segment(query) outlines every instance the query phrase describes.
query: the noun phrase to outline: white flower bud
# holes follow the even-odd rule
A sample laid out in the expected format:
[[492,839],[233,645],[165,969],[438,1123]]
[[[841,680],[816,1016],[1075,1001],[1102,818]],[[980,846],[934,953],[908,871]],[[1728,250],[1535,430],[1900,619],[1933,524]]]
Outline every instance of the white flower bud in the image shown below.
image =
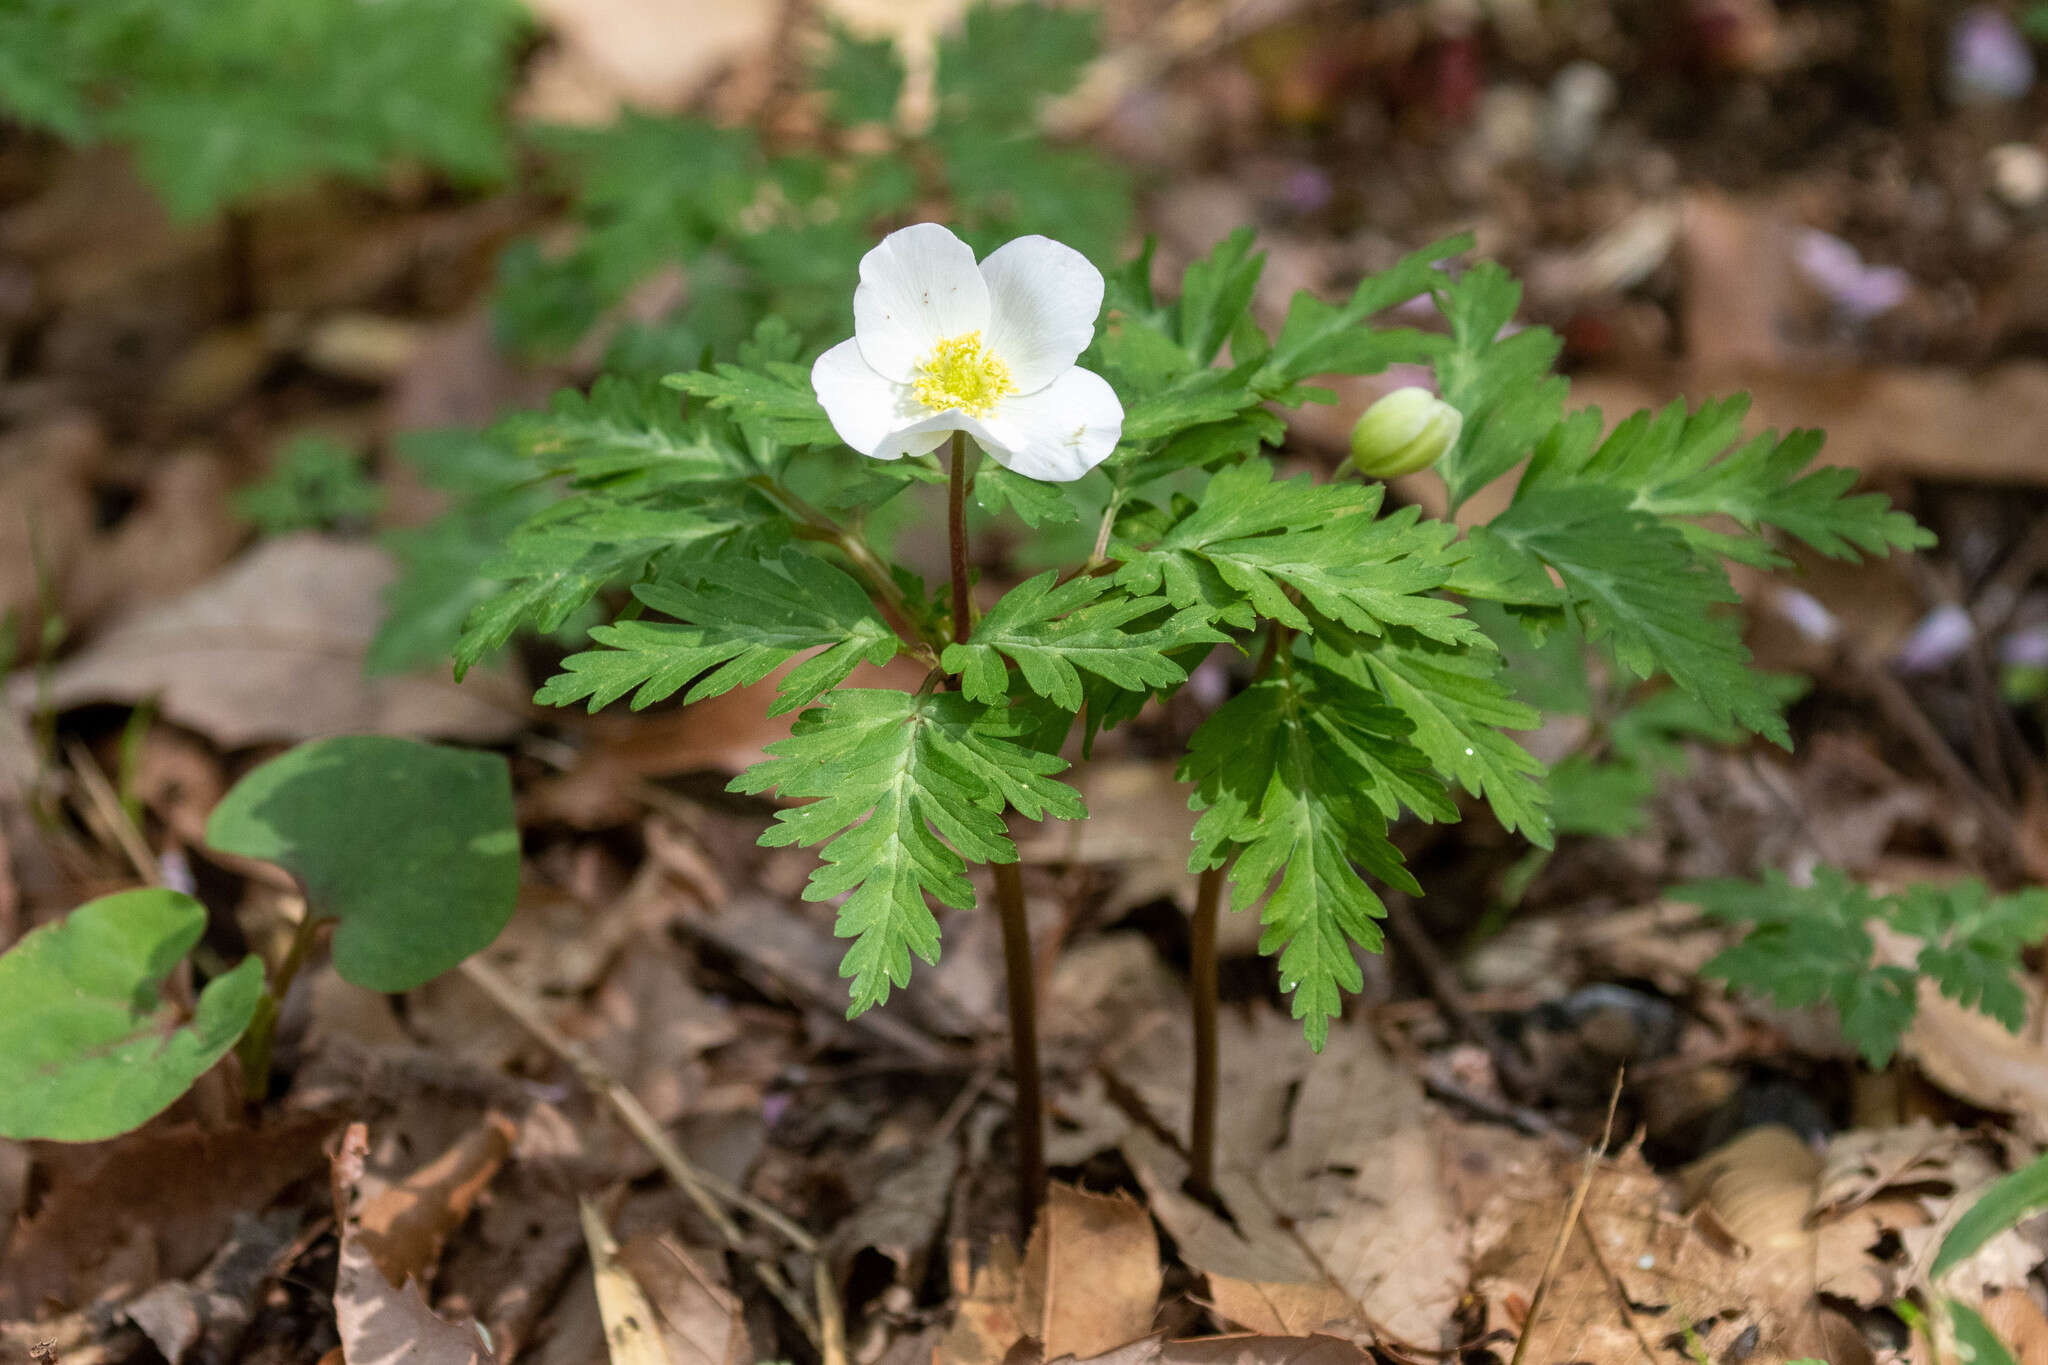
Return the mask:
[[1359,418],[1351,437],[1351,460],[1358,470],[1370,478],[1389,479],[1428,468],[1455,444],[1462,429],[1463,415],[1425,388],[1412,386],[1397,389],[1380,398]]

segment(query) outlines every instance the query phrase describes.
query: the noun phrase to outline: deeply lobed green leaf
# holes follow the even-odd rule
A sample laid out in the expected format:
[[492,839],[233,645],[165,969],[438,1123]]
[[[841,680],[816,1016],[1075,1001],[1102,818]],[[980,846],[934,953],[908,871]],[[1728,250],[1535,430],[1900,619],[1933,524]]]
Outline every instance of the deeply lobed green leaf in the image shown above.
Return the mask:
[[1232,906],[1240,911],[1265,898],[1260,952],[1277,955],[1281,983],[1312,1047],[1320,1050],[1345,992],[1363,985],[1352,945],[1375,952],[1383,941],[1377,922],[1385,908],[1358,869],[1412,894],[1420,891],[1385,832],[1387,820],[1404,805],[1425,818],[1453,818],[1455,814],[1426,757],[1410,743],[1411,728],[1404,718],[1343,674],[1297,661],[1247,688],[1214,713],[1192,736],[1179,776],[1195,785],[1190,805],[1199,812],[1191,870],[1231,865]]
[[878,666],[896,655],[902,643],[857,581],[815,556],[787,549],[773,562],[734,558],[682,563],[635,587],[635,595],[646,607],[674,618],[680,625],[636,620],[592,629],[599,649],[569,656],[534,699],[542,704],[567,705],[586,700],[592,713],[631,692],[633,710],[669,697],[687,685],[686,704],[760,681],[801,654],[819,650],[783,677],[771,716],[805,705],[843,681],[862,661]]
[[1201,643],[1222,643],[1229,637],[1211,627],[1201,610],[1178,611],[1146,629],[1128,629],[1132,623],[1171,610],[1160,598],[1124,596],[1108,578],[1081,576],[1056,586],[1057,573],[1049,571],[1011,590],[975,625],[968,641],[947,646],[940,661],[946,670],[960,675],[963,693],[991,705],[1006,702],[1010,694],[1007,660],[1015,663],[1027,688],[1072,713],[1083,708],[1082,670],[1131,692],[1170,687],[1185,681],[1187,674],[1167,653]]
[[1702,561],[1670,525],[1631,506],[1626,491],[1596,485],[1540,486],[1519,493],[1508,509],[1471,536],[1497,552],[1523,555],[1530,575],[1545,567],[1557,574],[1589,639],[1605,645],[1622,668],[1642,679],[1662,672],[1702,703],[1716,719],[1730,719],[1789,748],[1789,734],[1775,697],[1755,684],[1750,655],[1731,616],[1721,609],[1738,601],[1724,569]]
[[[1767,528],[1790,535],[1830,558],[1851,559],[1931,546],[1934,537],[1878,493],[1851,494],[1855,472],[1837,467],[1807,471],[1821,449],[1822,433],[1798,430],[1781,439],[1772,431],[1741,442],[1741,424],[1750,404],[1743,394],[1690,409],[1680,400],[1657,412],[1637,412],[1596,445],[1585,439],[1552,441],[1540,447],[1522,482],[1523,491],[1572,490],[1592,482],[1628,493],[1632,507],[1662,518],[1681,519],[1678,528],[1699,552],[1768,568],[1788,563],[1760,533]],[[1699,521],[1725,517],[1745,533],[1737,535]]]
[[1412,728],[1409,739],[1437,769],[1471,793],[1486,800],[1503,827],[1547,848],[1553,842],[1543,766],[1508,733],[1535,729],[1542,719],[1535,710],[1512,698],[1500,675],[1501,657],[1489,648],[1451,646],[1399,627],[1373,638],[1325,628],[1315,637],[1318,661],[1376,690],[1385,703],[1401,713]]
[[1021,727],[1005,715],[959,694],[840,689],[798,718],[789,738],[769,745],[769,758],[736,777],[730,789],[750,794],[775,790],[786,799],[811,799],[808,804],[781,811],[760,841],[767,846],[822,844],[821,861],[805,892],[807,900],[842,897],[836,933],[852,940],[840,973],[852,979],[850,1015],[887,1001],[891,989],[908,985],[912,955],[936,963],[940,933],[928,901],[959,909],[973,904],[966,862],[1015,862],[1016,854],[1001,817],[1007,807],[1029,818],[1078,818],[1085,813],[1078,794],[1055,778],[1066,762],[1018,743]]
[[1415,507],[1378,517],[1385,490],[1379,485],[1313,484],[1305,479],[1273,481],[1270,466],[1256,461],[1223,469],[1212,477],[1200,501],[1150,545],[1113,540],[1110,552],[1123,562],[1116,581],[1135,596],[1161,594],[1177,607],[1199,609],[1212,619],[1243,627],[1262,617],[1298,630],[1314,630],[1310,612],[1372,635],[1396,625],[1454,644],[1478,636],[1457,605],[1434,594],[1450,575],[1449,528],[1440,522],[1422,523]]

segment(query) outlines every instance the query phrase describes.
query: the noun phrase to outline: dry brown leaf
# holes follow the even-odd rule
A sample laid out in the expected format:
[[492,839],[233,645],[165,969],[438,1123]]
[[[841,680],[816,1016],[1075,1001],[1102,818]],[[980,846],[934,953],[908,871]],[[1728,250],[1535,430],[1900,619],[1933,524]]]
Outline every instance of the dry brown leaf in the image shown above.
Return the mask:
[[490,1365],[495,1359],[474,1323],[452,1323],[434,1314],[414,1282],[394,1289],[359,1246],[344,1237],[339,1256],[334,1303],[345,1365]]
[[339,1230],[339,1248],[334,1305],[345,1365],[493,1365],[494,1355],[473,1322],[451,1323],[433,1313],[413,1279],[394,1286],[359,1235],[357,1190],[362,1180],[368,1147],[367,1129],[356,1123],[346,1131],[332,1165],[334,1203]]
[[1008,1243],[996,1242],[987,1263],[974,1273],[936,1357],[947,1365],[999,1365],[1027,1351],[1031,1359],[1089,1358],[1143,1343],[1154,1322],[1162,1278],[1156,1234],[1144,1207],[1122,1196],[1097,1196],[1057,1183],[1051,1186],[1021,1263]]
[[1218,1316],[1251,1333],[1278,1336],[1305,1336],[1329,1325],[1345,1323],[1355,1315],[1350,1302],[1340,1289],[1328,1284],[1255,1282],[1214,1275],[1209,1277],[1209,1299]]
[[[179,598],[123,619],[49,675],[50,698],[59,709],[95,702],[132,703],[155,697],[163,715],[229,748],[365,731],[486,742],[516,733],[524,722],[525,706],[501,676],[475,674],[461,688],[441,677],[364,678],[363,653],[383,618],[381,594],[395,572],[387,555],[375,546],[303,533],[262,543],[206,584]],[[34,680],[19,680],[9,695],[17,706],[27,705]]]
[[921,1282],[929,1251],[941,1228],[961,1165],[961,1153],[952,1142],[930,1144],[913,1155],[898,1148],[891,1155],[889,1172],[874,1185],[872,1195],[834,1229],[827,1243],[831,1265],[841,1284],[846,1283],[857,1255],[872,1249],[895,1267],[896,1282],[914,1286]]
[[1897,1127],[1852,1129],[1835,1135],[1829,1142],[1816,1189],[1815,1210],[1832,1215],[1850,1209],[1895,1186],[1933,1180],[1952,1184],[1950,1173],[1954,1151],[1966,1138],[1960,1129],[1936,1125],[1924,1117]]
[[[1224,1086],[1216,1193],[1233,1217],[1228,1222],[1181,1192],[1185,1162],[1147,1134],[1133,1132],[1123,1146],[1159,1218],[1189,1265],[1208,1274],[1213,1297],[1255,1317],[1260,1325],[1301,1332],[1307,1318],[1341,1306],[1343,1327],[1434,1350],[1442,1345],[1466,1281],[1467,1233],[1452,1205],[1420,1086],[1392,1062],[1362,1024],[1333,1029],[1322,1056],[1310,1059],[1296,1031],[1271,1011],[1263,1028],[1226,1015],[1223,1032],[1225,1072]],[[1301,1078],[1291,1110],[1282,1097],[1295,1075]],[[1241,1046],[1247,1035],[1260,1040],[1258,1050]],[[1236,1038],[1237,1067],[1229,1066]]]
[[[1928,1287],[1927,1273],[1949,1231],[2006,1171],[1976,1146],[1961,1146],[1955,1150],[1944,1176],[1947,1194],[1923,1194],[1918,1200],[1929,1216],[1925,1225],[1904,1229],[1899,1233],[1911,1268],[1914,1287]],[[2032,1273],[2048,1255],[2048,1219],[2036,1217],[1999,1231],[1966,1260],[1945,1271],[1938,1290],[1971,1303],[1995,1289],[2026,1285]]]
[[1151,1330],[1162,1280],[1157,1239],[1151,1217],[1141,1205],[1123,1196],[1097,1196],[1061,1184],[1052,1185],[1025,1255],[1021,1305],[1048,1357],[1093,1355],[1136,1340]]
[[184,1278],[199,1270],[228,1237],[237,1212],[254,1212],[321,1164],[320,1141],[336,1124],[330,1116],[304,1113],[280,1117],[261,1129],[209,1132],[190,1125],[158,1122],[108,1142],[74,1145],[38,1144],[34,1150],[45,1192],[34,1216],[19,1225],[0,1262],[0,1320],[33,1316],[46,1305],[72,1306],[103,1297],[139,1291],[160,1278]]
[[2039,988],[2029,979],[2019,982],[2028,995],[2027,1025],[2016,1035],[1989,1017],[1943,998],[1932,982],[1921,982],[1916,1020],[1901,1041],[1901,1049],[1939,1088],[1981,1107],[2013,1114],[2018,1132],[2035,1145],[2048,1145],[2048,1050],[2037,1041],[2042,1013]]
[[143,1331],[171,1365],[178,1365],[190,1350],[204,1341],[208,1359],[230,1360],[253,1315],[257,1293],[288,1255],[298,1235],[302,1217],[297,1211],[277,1210],[258,1217],[238,1215],[229,1236],[201,1273],[190,1280],[166,1279],[124,1306],[121,1314]]
[[499,1114],[488,1114],[481,1125],[400,1182],[362,1200],[354,1215],[353,1233],[358,1245],[393,1284],[404,1284],[408,1279],[429,1277],[447,1240],[466,1218],[478,1195],[489,1185],[509,1155],[518,1135],[518,1126]]
[[1913,1287],[1912,1267],[1903,1253],[1881,1259],[1878,1253],[1897,1244],[1906,1230],[1924,1225],[1930,1220],[1921,1202],[1908,1197],[1884,1196],[1831,1215],[1814,1229],[1815,1290],[1867,1308],[1879,1307],[1895,1301]]
[[[1570,1202],[1577,1162],[1557,1151],[1550,1177],[1503,1188],[1476,1221],[1473,1294],[1482,1307],[1485,1332],[1527,1333],[1527,1359],[1583,1361],[1590,1365],[1640,1365],[1645,1345],[1690,1329],[1715,1359],[1740,1340],[1760,1359],[1790,1359],[1809,1355],[1844,1361],[1869,1357],[1841,1354],[1844,1320],[1814,1300],[1814,1250],[1810,1241],[1786,1246],[1790,1200],[1755,1200],[1749,1234],[1770,1245],[1744,1254],[1723,1237],[1706,1235],[1710,1220],[1683,1217],[1676,1183],[1659,1176],[1633,1151],[1602,1163],[1592,1179],[1576,1231],[1559,1261],[1540,1315],[1528,1321],[1531,1302]],[[1792,1155],[1778,1138],[1763,1138],[1724,1150],[1701,1166],[1705,1190],[1720,1188],[1741,1196],[1750,1182],[1767,1183],[1767,1167]],[[1800,1160],[1807,1172],[1805,1195],[1810,1203],[1815,1160]]]
[[1680,1190],[1687,1205],[1704,1211],[1737,1245],[1757,1253],[1805,1247],[1811,1237],[1806,1223],[1813,1207],[1823,1160],[1797,1131],[1780,1125],[1765,1125],[1746,1131],[1680,1172]]
[[[1029,1335],[1018,1306],[1022,1268],[1016,1248],[1000,1239],[991,1248],[987,1262],[974,1270],[959,1298],[954,1317],[936,1353],[936,1359],[946,1365],[1000,1365],[1012,1348]],[[965,1250],[956,1245],[956,1265],[965,1265]]]
[[643,1289],[656,1314],[657,1323],[670,1365],[747,1365],[755,1359],[741,1303],[724,1282],[705,1268],[716,1263],[717,1252],[692,1254],[670,1234],[640,1235],[628,1241],[619,1251],[619,1261]]

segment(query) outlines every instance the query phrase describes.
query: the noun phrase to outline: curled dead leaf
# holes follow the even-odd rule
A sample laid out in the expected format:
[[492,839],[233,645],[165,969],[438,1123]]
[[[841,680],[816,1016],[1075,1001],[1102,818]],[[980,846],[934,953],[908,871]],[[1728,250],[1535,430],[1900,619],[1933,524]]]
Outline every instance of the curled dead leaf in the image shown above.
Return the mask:
[[1681,1175],[1681,1189],[1687,1204],[1712,1217],[1736,1244],[1753,1252],[1804,1247],[1810,1239],[1807,1223],[1814,1204],[1816,1184],[1822,1168],[1821,1158],[1798,1132],[1780,1125],[1765,1125],[1749,1130],[1690,1166]]
[[[440,1223],[408,1204],[386,1205],[386,1228],[365,1234],[361,1217],[367,1204],[358,1197],[368,1155],[368,1130],[360,1122],[347,1128],[332,1163],[332,1184],[340,1240],[334,1305],[345,1365],[496,1365],[493,1351],[474,1321],[452,1322],[435,1315],[411,1274],[394,1284],[380,1264],[378,1250],[391,1260],[419,1255],[427,1242],[419,1233]],[[473,1178],[449,1180],[458,1169],[475,1167],[474,1158],[444,1159],[423,1168],[436,1173],[421,1184],[421,1198],[428,1189],[441,1190],[450,1209],[458,1198],[472,1199],[483,1185]],[[393,1222],[404,1226],[407,1235],[394,1237],[388,1228]],[[434,1253],[438,1255],[439,1239],[432,1239]],[[452,1150],[460,1153],[467,1138]]]
[[354,1216],[353,1233],[360,1246],[395,1285],[427,1276],[438,1262],[447,1239],[465,1220],[478,1195],[489,1185],[509,1155],[518,1135],[518,1126],[499,1114],[488,1114],[484,1121],[435,1158],[397,1183],[362,1201]]

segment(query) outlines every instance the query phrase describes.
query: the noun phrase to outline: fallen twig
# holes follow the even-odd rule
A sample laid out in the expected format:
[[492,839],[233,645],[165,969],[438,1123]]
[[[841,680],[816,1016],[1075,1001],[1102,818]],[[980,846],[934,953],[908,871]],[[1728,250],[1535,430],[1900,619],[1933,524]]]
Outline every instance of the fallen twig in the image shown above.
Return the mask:
[[[561,1033],[536,1004],[479,958],[470,958],[458,970],[527,1031],[575,1071],[586,1087],[606,1099],[627,1127],[736,1251],[746,1247],[747,1240],[727,1211],[726,1205],[740,1209],[776,1231],[799,1252],[817,1258],[819,1251],[817,1240],[779,1211],[691,1163],[627,1086],[609,1073],[585,1049]],[[764,1254],[750,1258],[756,1274],[821,1352],[830,1331],[844,1339],[843,1319],[836,1295],[828,1292],[829,1276],[818,1280],[817,1313],[808,1310],[778,1266]]]
[[1530,1304],[1509,1365],[1522,1365],[1533,1330],[1566,1249],[1577,1226],[1600,1160],[1612,1136],[1612,1127],[1622,1086],[1623,1073],[1618,1070],[1611,1094],[1600,1143],[1588,1149],[1581,1172],[1564,1220],[1554,1241],[1530,1300]]

